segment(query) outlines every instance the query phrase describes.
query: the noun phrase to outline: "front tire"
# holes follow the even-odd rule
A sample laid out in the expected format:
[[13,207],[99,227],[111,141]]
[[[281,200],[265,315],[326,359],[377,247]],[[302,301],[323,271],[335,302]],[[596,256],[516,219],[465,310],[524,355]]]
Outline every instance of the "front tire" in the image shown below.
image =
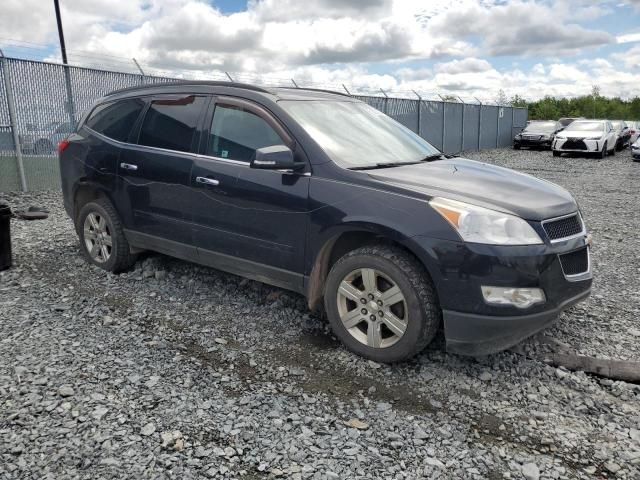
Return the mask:
[[553,151],[553,157],[559,157],[561,156],[561,152],[554,150]]
[[123,271],[131,267],[135,262],[136,256],[131,253],[129,244],[124,234],[120,219],[113,205],[106,199],[98,199],[84,205],[81,209],[76,222],[76,230],[79,236],[81,249],[87,261],[105,270],[115,273]]
[[400,248],[392,246],[372,245],[349,252],[336,262],[329,273],[325,286],[324,299],[325,308],[333,332],[348,349],[364,357],[378,362],[389,363],[408,359],[423,350],[434,338],[441,323],[441,312],[434,287],[426,272],[420,263]]
[[604,143],[602,150],[599,154],[599,158],[603,159],[606,157],[607,153],[607,144],[605,141],[605,145]]

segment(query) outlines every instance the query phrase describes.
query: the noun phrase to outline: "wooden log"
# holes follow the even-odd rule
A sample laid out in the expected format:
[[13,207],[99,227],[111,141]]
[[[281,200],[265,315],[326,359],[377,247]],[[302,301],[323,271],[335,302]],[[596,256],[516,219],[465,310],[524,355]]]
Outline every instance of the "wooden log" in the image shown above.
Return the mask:
[[582,371],[615,380],[619,380],[636,383],[640,383],[640,362],[617,360],[611,360],[573,354],[559,353],[545,354],[542,360],[546,363],[558,367],[563,367],[573,371]]

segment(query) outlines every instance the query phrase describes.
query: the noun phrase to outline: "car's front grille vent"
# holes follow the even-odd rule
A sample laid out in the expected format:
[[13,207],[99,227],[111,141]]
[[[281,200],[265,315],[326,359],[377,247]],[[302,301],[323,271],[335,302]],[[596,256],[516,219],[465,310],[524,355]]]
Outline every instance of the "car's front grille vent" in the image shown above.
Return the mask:
[[560,260],[564,274],[567,276],[579,275],[585,273],[589,270],[589,259],[588,246],[581,249],[570,253],[559,255]]
[[587,147],[585,143],[582,139],[568,138],[562,146],[562,149],[583,150],[587,150]]
[[554,220],[547,221],[543,223],[543,228],[551,241],[558,240],[580,234],[583,229],[582,222],[579,215],[575,213],[575,215]]

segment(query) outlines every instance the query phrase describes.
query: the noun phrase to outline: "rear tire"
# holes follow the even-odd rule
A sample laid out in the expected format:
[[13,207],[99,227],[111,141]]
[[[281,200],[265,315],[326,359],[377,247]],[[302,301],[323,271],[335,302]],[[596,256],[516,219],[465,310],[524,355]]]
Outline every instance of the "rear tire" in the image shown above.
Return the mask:
[[330,270],[325,286],[324,299],[325,310],[334,333],[348,349],[364,357],[378,362],[389,363],[408,359],[424,349],[434,338],[442,321],[442,316],[434,286],[420,263],[406,252],[396,246],[372,245],[351,251],[338,260]]
[[114,207],[107,199],[101,198],[85,204],[80,211],[76,223],[76,230],[79,236],[81,249],[87,261],[105,270],[116,273],[129,269],[135,263],[136,255],[132,254],[127,240],[124,235],[122,223]]
[[553,151],[553,156],[555,157],[559,157],[561,156],[561,152],[554,150]]

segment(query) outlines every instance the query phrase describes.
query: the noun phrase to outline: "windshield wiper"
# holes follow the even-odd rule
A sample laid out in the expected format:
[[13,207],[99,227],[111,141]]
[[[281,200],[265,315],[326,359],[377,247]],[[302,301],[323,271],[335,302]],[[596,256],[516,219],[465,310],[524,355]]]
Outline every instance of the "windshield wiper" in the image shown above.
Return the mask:
[[426,162],[438,160],[442,159],[443,157],[447,158],[445,157],[447,156],[442,153],[438,153],[434,154],[428,155],[420,160],[422,162]]
[[349,170],[367,170],[372,169],[389,168],[407,165],[413,165],[421,162],[412,161],[410,162],[384,162],[378,163],[371,165],[360,166],[350,167]]

